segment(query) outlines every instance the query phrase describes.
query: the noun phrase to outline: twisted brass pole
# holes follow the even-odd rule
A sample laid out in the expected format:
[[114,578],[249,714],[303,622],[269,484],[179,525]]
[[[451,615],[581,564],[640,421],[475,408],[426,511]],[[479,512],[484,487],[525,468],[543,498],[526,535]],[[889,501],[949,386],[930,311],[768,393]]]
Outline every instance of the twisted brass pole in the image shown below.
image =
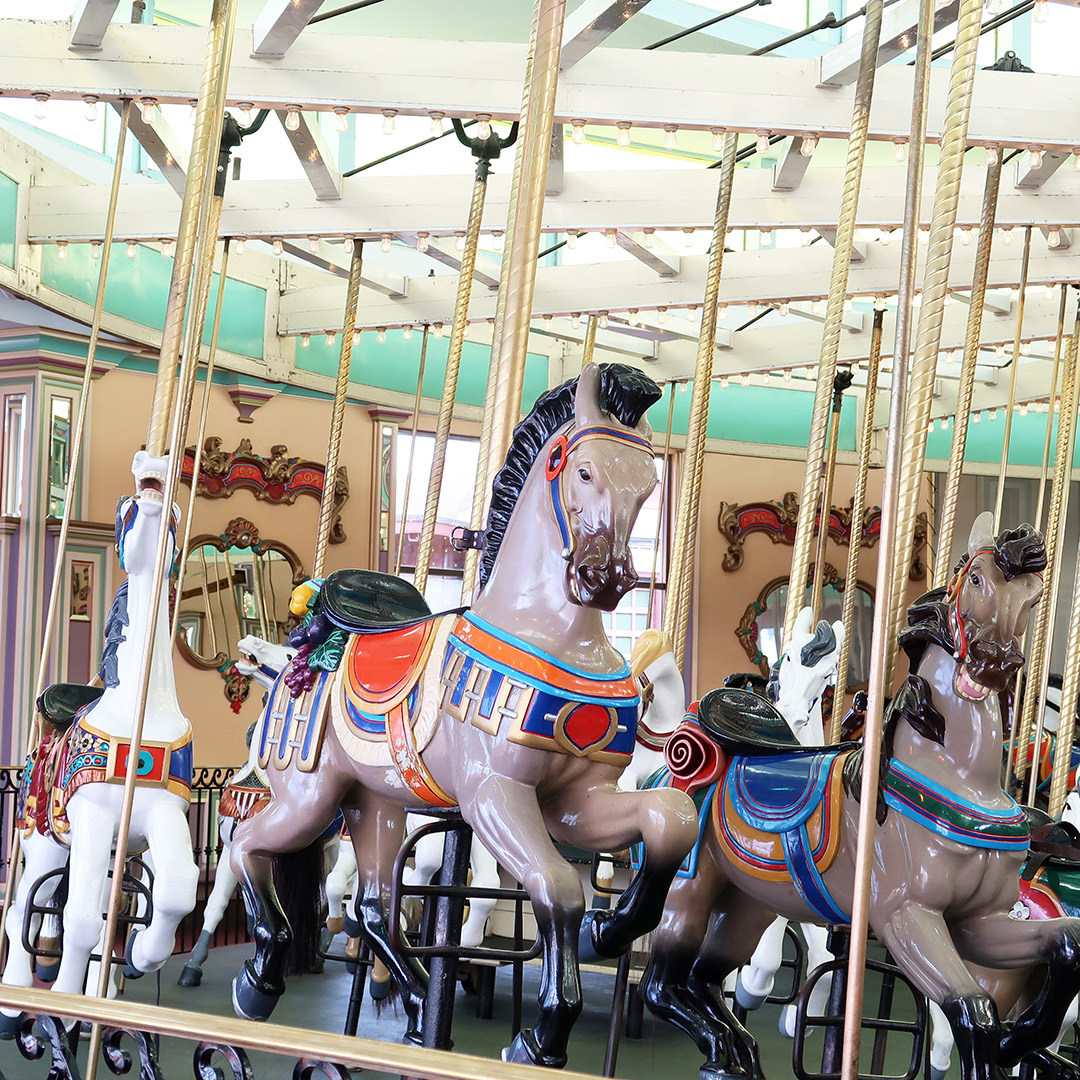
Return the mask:
[[669,392],[669,404],[664,446],[658,505],[657,523],[654,537],[653,548],[652,573],[650,577],[646,629],[652,628],[653,623],[653,602],[655,592],[660,548],[664,518],[665,503],[670,485],[671,463],[670,451],[676,387],[675,382],[670,382],[667,387]]
[[423,332],[416,389],[414,399],[410,446],[405,481],[401,527],[398,534],[397,550],[393,573],[400,576],[401,570],[404,539],[417,437],[429,334],[430,326],[425,323]]
[[586,326],[586,331],[583,344],[582,363],[582,369],[592,362],[595,348],[596,338],[598,323],[598,316],[592,313],[588,318]]
[[1058,382],[1064,337],[1064,329],[1067,301],[1067,286],[1063,282],[1060,287],[1060,296],[1057,331],[1048,402],[1048,419],[1044,442],[1043,458],[1040,473],[1035,523],[1036,529],[1041,529],[1051,442],[1054,428],[1055,402],[1058,391]]
[[883,5],[879,0],[870,0],[867,4],[840,208],[838,219],[809,436],[790,575],[790,594],[785,618],[784,639],[790,641],[801,605],[791,599],[802,595],[803,583],[807,579],[814,542],[814,522],[821,499],[823,462],[826,452],[827,430],[855,229],[873,91],[877,67]]
[[1025,309],[1032,231],[1032,226],[1026,226],[1025,237],[1011,365],[1009,397],[1005,415],[1002,450],[994,510],[994,529],[1000,528],[1000,519],[1011,438],[1015,396],[1018,374],[1023,321]]
[[884,310],[875,311],[874,316],[863,408],[863,422],[859,439],[857,472],[850,519],[851,534],[845,578],[842,617],[845,633],[839,654],[830,735],[830,742],[839,742],[843,718],[851,650],[853,646],[855,606],[865,511],[870,454],[872,449],[877,386],[880,370]]
[[218,142],[213,135],[215,125],[220,126],[233,43],[238,0],[214,0],[210,18],[207,50],[195,118],[195,127],[189,160],[177,237],[146,447],[150,455],[159,456],[165,452],[165,436],[169,425],[173,393],[176,381],[176,365],[183,335],[199,218],[206,190],[207,163],[216,154]]
[[719,290],[738,146],[738,132],[727,132],[724,138],[717,200],[702,311],[699,340],[684,455],[680,472],[680,483],[668,572],[668,584],[663,629],[672,643],[676,664],[683,669],[689,620],[695,547],[698,528],[701,483],[711,390]]
[[437,513],[445,462],[445,454],[450,432],[466,327],[482,217],[487,187],[487,162],[481,162],[476,175],[468,219],[464,250],[462,254],[448,355],[436,427],[431,470],[429,476],[427,494],[416,559],[414,584],[421,593],[425,592],[437,520]]
[[959,380],[951,450],[942,500],[934,580],[939,583],[947,582],[950,576],[956,515],[979,351],[989,263],[1000,183],[1001,165],[999,160],[986,168],[982,210],[969,304],[962,364]]
[[[955,51],[940,154],[934,220],[924,293],[924,303],[910,387],[905,391],[908,323],[899,321],[893,367],[893,390],[883,492],[877,597],[860,792],[842,1057],[842,1080],[858,1080],[871,881],[876,835],[876,815],[884,695],[888,692],[895,627],[899,625],[891,598],[895,579],[907,571],[913,540],[912,529],[916,508],[943,305],[975,65],[982,0],[961,0]],[[921,0],[910,157],[923,154],[925,96],[928,90],[935,0]],[[899,299],[901,309],[910,303],[919,206],[909,185],[905,207],[904,244]],[[905,466],[917,474],[914,484],[905,477]]]
[[[813,623],[815,627],[821,613],[821,602],[823,589],[825,560],[827,549],[832,503],[832,495],[835,473],[844,390],[850,385],[852,377],[850,371],[837,372],[834,381],[833,400],[825,459],[823,465],[822,490],[815,570],[811,590],[811,604]],[[802,590],[796,591],[789,585],[789,607],[792,602],[801,601]]]
[[338,370],[334,396],[322,495],[311,578],[320,578],[324,576],[325,559],[333,516],[343,423],[348,391],[351,359],[362,268],[363,243],[356,240],[351,261]]

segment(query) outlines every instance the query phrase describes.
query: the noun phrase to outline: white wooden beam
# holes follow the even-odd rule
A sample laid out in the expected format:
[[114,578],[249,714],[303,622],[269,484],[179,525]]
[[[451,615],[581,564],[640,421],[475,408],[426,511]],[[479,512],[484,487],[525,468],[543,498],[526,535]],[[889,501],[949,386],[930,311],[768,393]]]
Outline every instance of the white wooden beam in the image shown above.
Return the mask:
[[330,149],[322,133],[316,113],[298,113],[298,126],[294,132],[286,125],[286,113],[279,111],[278,116],[293,148],[307,175],[317,200],[337,200],[341,198],[342,178]]
[[[865,260],[867,251],[867,244],[857,240],[855,240],[852,245],[850,260],[852,264],[860,263]],[[830,246],[835,247],[837,231],[835,228],[818,228],[817,231],[821,236]]]
[[625,24],[627,20],[643,8],[650,0],[586,0],[565,18],[560,63],[560,71],[567,71],[605,41],[608,36]]
[[[348,280],[350,259],[341,248],[321,240],[317,241],[317,252],[311,252],[309,243],[282,240],[282,250],[294,257],[333,274],[337,277]],[[394,300],[406,298],[408,291],[408,279],[385,268],[365,255],[362,266],[361,287],[372,290]]]
[[81,49],[98,49],[100,46],[120,0],[77,0],[70,22],[70,47]]
[[644,233],[619,230],[616,234],[616,242],[621,249],[628,252],[663,278],[671,278],[678,275],[680,266],[680,257],[665,242],[654,237],[647,241]]
[[812,152],[804,155],[803,150],[806,140],[800,135],[786,141],[780,158],[773,166],[772,190],[777,191],[794,191],[800,186],[809,165]]
[[[140,108],[132,106],[129,116],[130,130],[151,160],[155,163],[172,190],[182,198],[184,193],[188,158],[188,150],[161,115],[160,110],[155,110],[155,119],[149,125],[143,121]],[[118,113],[123,106],[114,101],[112,105]],[[174,230],[161,234],[168,235]]]
[[1072,156],[1070,151],[1051,151],[1042,152],[1041,163],[1036,167],[1032,167],[1027,153],[1021,154],[1016,165],[1016,187],[1024,189],[1036,189],[1041,187],[1058,169],[1062,164]]
[[[459,254],[453,250],[453,244],[445,239],[429,236],[426,248],[420,253],[457,271],[461,269],[461,260]],[[477,257],[477,265],[474,269],[474,280],[478,281],[490,289],[497,289],[499,285],[499,278],[487,273],[479,266],[481,260],[479,251]],[[396,233],[397,239],[420,252],[418,235],[408,233]]]
[[278,59],[282,58],[320,8],[324,0],[268,0],[255,20],[252,30],[252,56],[261,59]]

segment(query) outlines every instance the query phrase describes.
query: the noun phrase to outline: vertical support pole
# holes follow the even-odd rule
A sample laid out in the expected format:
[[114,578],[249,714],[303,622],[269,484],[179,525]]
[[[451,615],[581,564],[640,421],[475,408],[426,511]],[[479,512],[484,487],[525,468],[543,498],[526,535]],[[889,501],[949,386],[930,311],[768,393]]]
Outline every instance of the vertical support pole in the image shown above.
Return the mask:
[[[815,393],[792,560],[789,592],[798,596],[808,575],[814,540],[814,521],[821,499],[823,463],[826,451],[826,439],[850,264],[875,78],[883,8],[882,0],[868,0],[845,169],[844,185],[838,219]],[[801,605],[788,600],[783,638],[790,640]]]
[[718,191],[702,312],[700,333],[685,447],[680,475],[680,484],[668,575],[664,630],[672,644],[677,665],[682,669],[684,665],[700,501],[700,493],[712,382],[719,289],[738,147],[738,132],[727,132],[724,139]]
[[665,438],[659,496],[659,508],[653,546],[652,574],[650,578],[646,627],[651,628],[653,624],[653,604],[656,586],[656,581],[666,503],[670,486],[671,465],[670,450],[676,387],[676,382],[669,382],[667,387],[669,394],[669,405]]
[[[823,586],[825,559],[827,548],[839,434],[839,429],[843,400],[843,393],[851,384],[853,376],[849,370],[835,374],[831,418],[825,458],[823,465],[822,490],[815,570],[811,593],[811,604],[814,626],[820,617]],[[800,594],[789,584],[789,606]]]
[[426,362],[426,357],[430,328],[430,324],[424,324],[419,365],[417,386],[414,398],[409,456],[404,489],[402,520],[402,527],[399,531],[396,558],[393,568],[393,574],[400,575],[404,540],[404,527],[407,515],[409,501],[422,394]]

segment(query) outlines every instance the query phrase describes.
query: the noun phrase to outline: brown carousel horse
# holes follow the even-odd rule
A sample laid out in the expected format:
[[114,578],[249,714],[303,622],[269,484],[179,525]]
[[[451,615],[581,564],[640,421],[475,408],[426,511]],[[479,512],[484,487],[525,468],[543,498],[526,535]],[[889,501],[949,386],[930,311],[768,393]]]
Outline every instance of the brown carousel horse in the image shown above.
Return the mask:
[[[1028,852],[1029,826],[1025,814],[1001,788],[1002,722],[998,697],[1024,660],[1018,645],[1041,591],[1046,555],[1042,537],[1028,525],[993,536],[989,513],[976,520],[966,554],[947,589],[932,591],[913,604],[900,639],[913,671],[891,704],[885,731],[871,885],[870,927],[918,988],[943,1009],[955,1032],[963,1080],[997,1080],[1023,1056],[1051,1044],[1080,985],[1080,919],[1019,920],[1010,914],[1018,898],[1018,871]],[[692,876],[682,877],[672,886],[642,987],[651,1011],[689,1033],[707,1058],[702,1077],[761,1077],[758,1048],[711,987],[746,961],[774,914],[826,924],[850,922],[857,836],[861,751],[852,743],[806,751],[792,744],[785,725],[761,699],[733,690],[717,690],[700,701],[700,726],[717,741],[727,764],[706,800],[708,819]],[[984,969],[1026,968],[1047,963],[1048,974],[1030,1006],[1011,1024],[999,1020],[1013,1009],[1019,986],[997,997]],[[1077,1067],[1056,1058],[1056,1077],[1080,1077]]]
[[[693,803],[682,791],[620,791],[615,784],[634,749],[640,697],[638,684],[604,632],[600,611],[612,609],[637,580],[628,545],[634,520],[657,480],[646,410],[661,394],[655,383],[628,366],[588,365],[579,378],[543,395],[515,431],[505,464],[494,479],[491,511],[481,544],[480,591],[471,609],[433,617],[417,592],[402,580],[364,571],[339,572],[325,580],[292,642],[302,648],[269,697],[260,753],[273,792],[269,808],[236,829],[231,860],[255,920],[256,953],[234,980],[234,1006],[246,1018],[266,1018],[283,991],[282,965],[290,933],[272,884],[273,857],[308,846],[342,808],[356,853],[362,897],[355,907],[362,935],[397,980],[409,1019],[408,1038],[417,1039],[427,980],[418,961],[400,958],[390,946],[385,913],[393,861],[402,839],[406,808],[456,805],[479,839],[530,895],[543,943],[539,1022],[519,1034],[504,1055],[510,1060],[562,1066],[571,1029],[582,1007],[578,962],[579,928],[600,955],[617,956],[658,923],[670,883],[698,833]],[[644,842],[645,863],[613,911],[599,912],[582,928],[585,903],[578,872],[558,854],[555,841],[604,852]]]

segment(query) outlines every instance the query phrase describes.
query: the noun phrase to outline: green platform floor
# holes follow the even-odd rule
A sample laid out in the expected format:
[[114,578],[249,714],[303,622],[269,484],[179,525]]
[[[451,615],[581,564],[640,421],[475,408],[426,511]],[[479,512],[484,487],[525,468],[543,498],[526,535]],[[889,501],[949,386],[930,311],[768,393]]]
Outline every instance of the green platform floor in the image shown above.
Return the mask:
[[[196,990],[175,985],[184,957],[173,957],[162,970],[159,981],[152,975],[127,985],[123,999],[189,1009],[208,1014],[233,1016],[229,984],[252,947],[247,945],[213,950],[204,968],[204,981]],[[687,1036],[645,1014],[642,1040],[621,1040],[615,1076],[629,1080],[697,1080],[701,1058]],[[325,973],[293,978],[273,1018],[279,1023],[339,1033],[346,1015],[351,981],[342,964],[328,963]],[[511,971],[508,967],[498,971],[492,1020],[478,1020],[475,1015],[476,997],[459,988],[454,1019],[455,1050],[495,1059],[509,1040],[511,1016]],[[587,971],[583,976],[585,1005],[571,1040],[569,1069],[599,1075],[602,1071],[611,1004],[613,974]],[[748,1025],[760,1041],[765,1074],[772,1080],[792,1077],[792,1043],[777,1033],[778,1007],[767,1005],[751,1016]],[[357,1032],[363,1037],[398,1042],[404,1029],[404,1014],[385,1010],[380,1018],[365,995]],[[0,1080],[45,1080],[49,1072],[47,1059],[35,1062],[23,1060],[13,1043],[0,1043]],[[188,1080],[194,1076],[192,1062],[194,1044],[177,1039],[164,1039],[160,1059],[165,1080]],[[290,1080],[294,1063],[268,1053],[250,1052],[256,1080]],[[539,968],[529,965],[524,970],[524,1018],[527,1025],[534,1014]],[[890,1045],[889,1072],[902,1076],[911,1045],[898,1035],[896,1046]],[[85,1040],[79,1055],[79,1066],[85,1071]],[[101,1066],[99,1079],[113,1075]],[[374,1080],[383,1074],[364,1072]],[[867,990],[876,997],[876,986]]]

